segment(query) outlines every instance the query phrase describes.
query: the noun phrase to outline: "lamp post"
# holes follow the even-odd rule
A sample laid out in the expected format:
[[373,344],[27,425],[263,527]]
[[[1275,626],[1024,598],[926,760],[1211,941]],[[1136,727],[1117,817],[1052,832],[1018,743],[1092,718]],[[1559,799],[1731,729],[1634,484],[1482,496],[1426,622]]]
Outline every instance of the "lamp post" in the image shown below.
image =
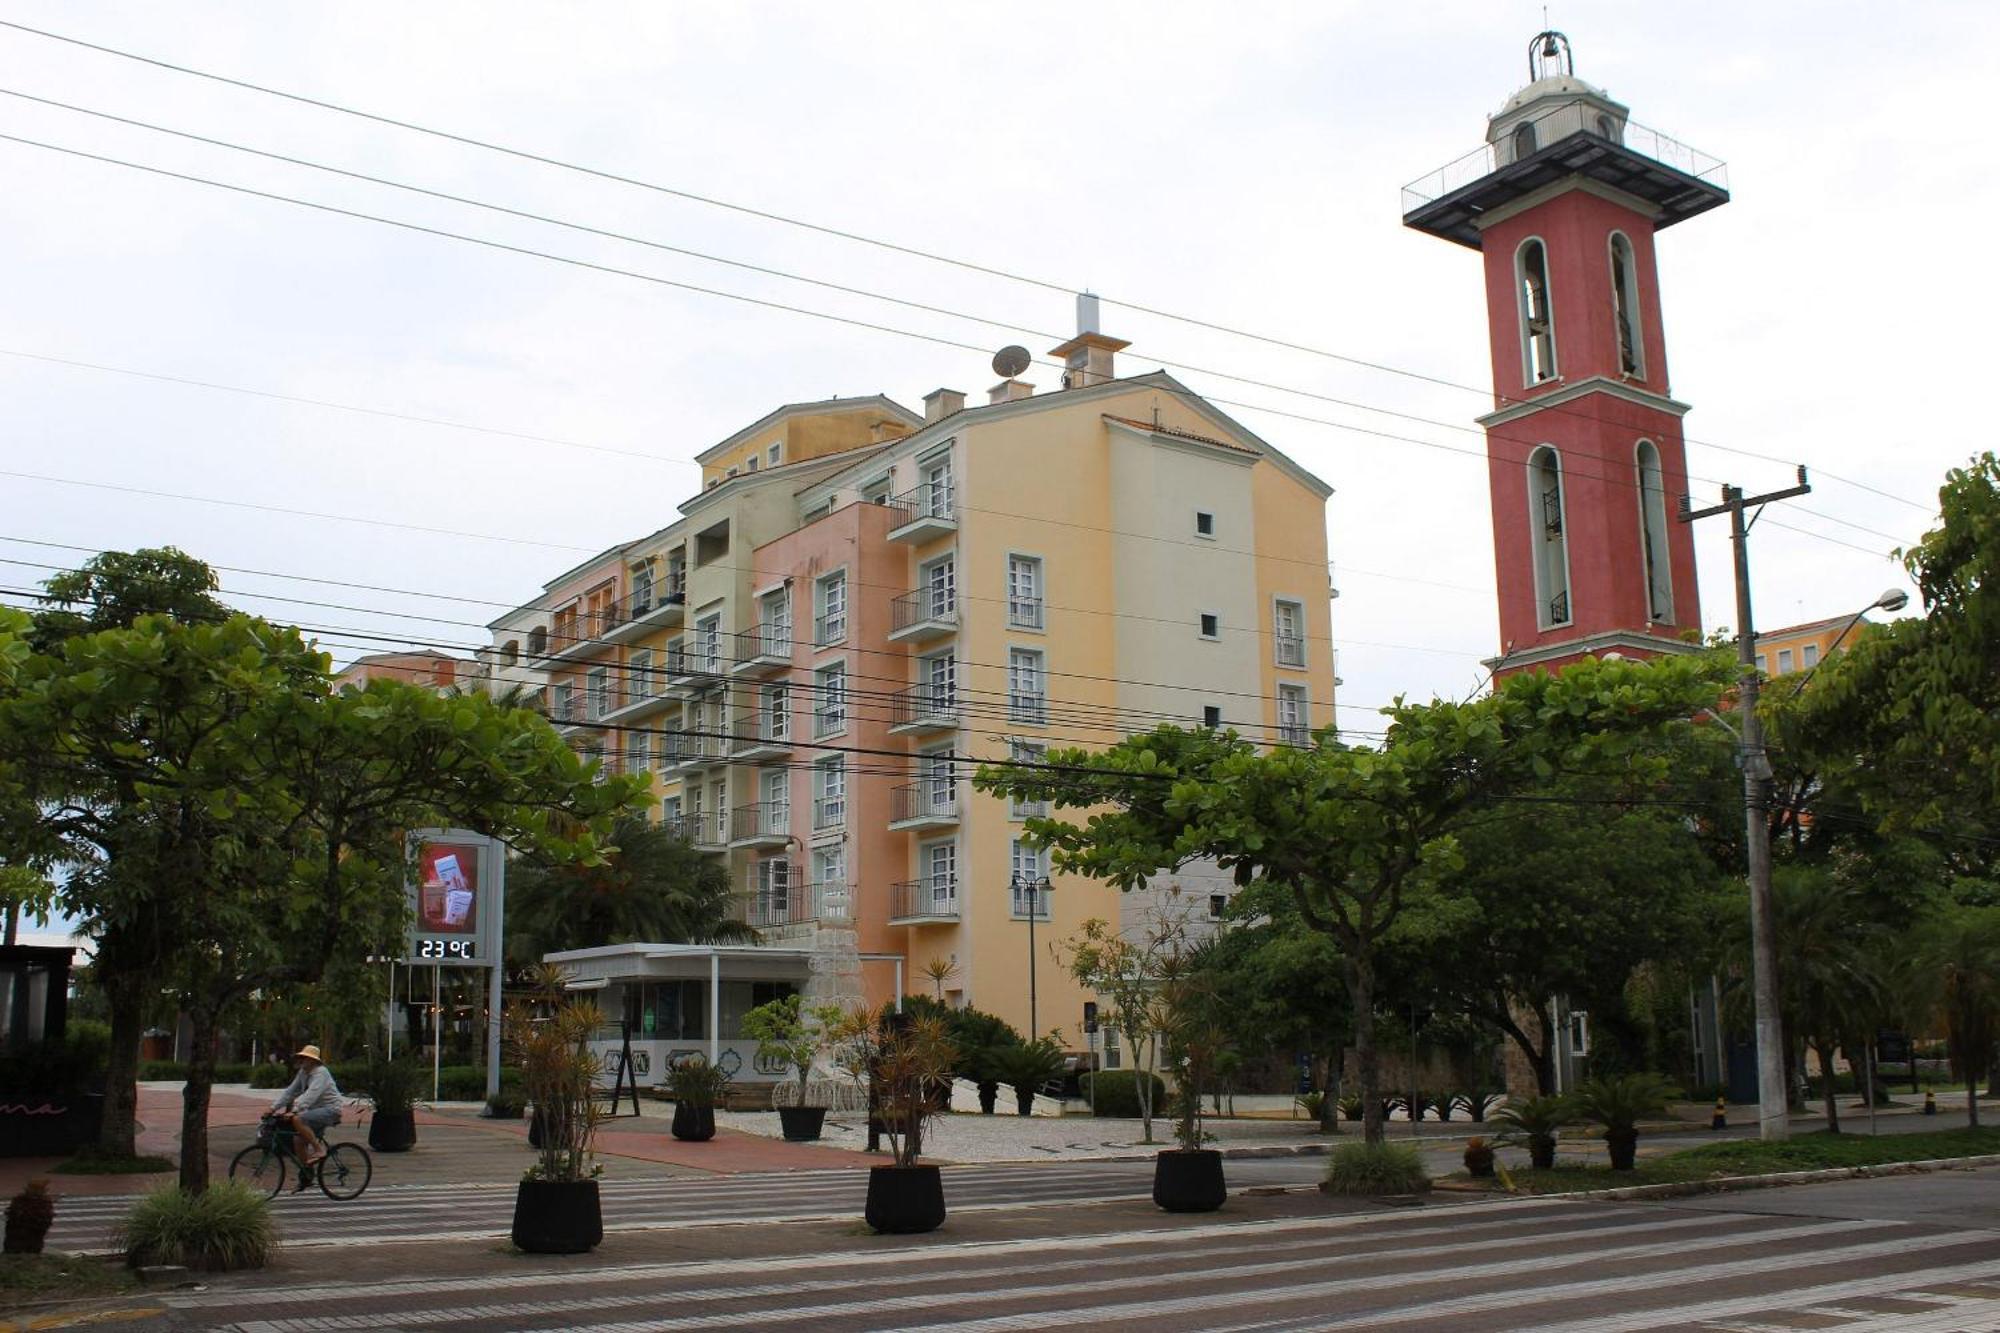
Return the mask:
[[[1849,633],[1853,631],[1869,611],[1878,609],[1892,614],[1903,609],[1908,603],[1907,593],[1899,588],[1893,588],[1885,591],[1876,599],[1853,616],[1829,645],[1820,659],[1821,663],[1834,652]],[[1802,673],[1787,698],[1795,698],[1820,664],[1816,663]]]
[[1037,1004],[1038,996],[1036,973],[1035,924],[1040,912],[1043,895],[1051,891],[1052,884],[1048,876],[1025,877],[1017,873],[1010,880],[1010,891],[1017,896],[1025,892],[1027,896],[1028,948],[1028,974],[1030,994],[1030,1009],[1029,1040],[1034,1041],[1039,1033]]

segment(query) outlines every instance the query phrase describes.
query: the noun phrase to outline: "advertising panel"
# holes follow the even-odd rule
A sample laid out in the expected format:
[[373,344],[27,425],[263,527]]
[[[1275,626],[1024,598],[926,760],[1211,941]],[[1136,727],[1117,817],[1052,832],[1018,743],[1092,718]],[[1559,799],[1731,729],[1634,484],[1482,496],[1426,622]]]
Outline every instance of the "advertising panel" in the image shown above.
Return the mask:
[[409,886],[411,934],[405,962],[487,965],[497,962],[501,907],[500,885],[503,863],[500,845],[488,837],[460,830],[421,830],[412,835],[412,881]]

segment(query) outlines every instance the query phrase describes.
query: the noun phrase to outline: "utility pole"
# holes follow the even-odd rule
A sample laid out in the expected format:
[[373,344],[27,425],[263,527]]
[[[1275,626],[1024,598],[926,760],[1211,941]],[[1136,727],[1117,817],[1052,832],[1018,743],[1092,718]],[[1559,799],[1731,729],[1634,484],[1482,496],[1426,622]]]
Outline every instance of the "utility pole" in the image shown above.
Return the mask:
[[[1722,504],[1692,512],[1683,496],[1681,522],[1724,514],[1730,515],[1737,605],[1740,715],[1739,759],[1744,785],[1752,941],[1753,985],[1758,1073],[1760,1138],[1769,1141],[1789,1138],[1789,1127],[1783,1026],[1778,1004],[1771,879],[1772,868],[1769,823],[1771,768],[1757,711],[1759,685],[1749,570],[1748,533],[1765,504],[1810,493],[1805,467],[1800,466],[1796,487],[1747,498],[1739,487],[1724,485]],[[1746,507],[1759,511],[1745,521]]]

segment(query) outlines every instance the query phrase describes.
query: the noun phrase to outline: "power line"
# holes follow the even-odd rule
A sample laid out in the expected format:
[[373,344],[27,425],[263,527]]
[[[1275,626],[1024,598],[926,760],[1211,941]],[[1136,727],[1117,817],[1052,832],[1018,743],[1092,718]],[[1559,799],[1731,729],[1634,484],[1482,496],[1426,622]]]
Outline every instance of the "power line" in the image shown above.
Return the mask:
[[[1059,283],[754,207],[336,103],[1,19],[2,27],[174,72],[491,152],[764,220],[915,258],[1067,295],[1078,289],[1074,283]],[[1140,313],[1382,373],[1485,396],[1490,390],[1430,374],[1353,356],[1107,295],[1099,299]],[[1930,514],[1935,509],[1823,469],[1816,469],[1828,478]],[[1714,442],[1688,439],[1687,443],[1792,467],[1794,461]],[[1498,394],[1502,406],[1535,401]]]

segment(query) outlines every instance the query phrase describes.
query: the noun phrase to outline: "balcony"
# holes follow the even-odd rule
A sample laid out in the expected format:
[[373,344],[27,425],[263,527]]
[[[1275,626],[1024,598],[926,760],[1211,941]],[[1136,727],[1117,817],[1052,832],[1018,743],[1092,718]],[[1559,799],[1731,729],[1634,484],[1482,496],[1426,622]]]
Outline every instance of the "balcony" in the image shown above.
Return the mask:
[[753,890],[739,900],[745,923],[759,930],[774,930],[822,922],[851,921],[852,886],[843,882],[805,884],[795,882],[780,886],[769,886]]
[[814,798],[812,832],[817,834],[839,830],[845,826],[847,803],[844,794],[837,796],[823,796]]
[[685,603],[685,586],[680,580],[669,580],[634,592],[613,605],[602,633],[605,642],[617,644],[638,639],[655,630],[678,626],[683,622]]
[[788,802],[767,802],[736,807],[731,816],[729,845],[733,848],[758,848],[781,847],[790,841],[791,808]]
[[1274,634],[1275,658],[1277,665],[1284,667],[1303,668],[1306,664],[1305,640],[1301,635],[1279,632]]
[[628,670],[626,687],[612,696],[604,720],[608,722],[625,722],[639,719],[661,711],[679,702],[665,690],[661,673],[650,667],[636,667]]
[[1044,693],[1015,690],[1010,690],[1008,696],[1009,721],[1029,725],[1047,725],[1048,719],[1047,698]]
[[1309,729],[1303,723],[1280,721],[1278,729],[1278,744],[1282,747],[1303,748],[1311,745],[1311,735]]
[[583,612],[557,618],[551,625],[541,649],[530,651],[529,664],[545,668],[557,663],[583,658],[608,646],[602,634],[609,623],[609,614],[601,615]]
[[729,762],[726,744],[720,737],[686,732],[668,732],[662,737],[661,756],[661,769],[663,774],[675,770],[692,771]]
[[723,679],[728,664],[723,657],[719,635],[715,643],[694,648],[668,649],[664,671],[667,689],[681,691],[702,689]]
[[704,811],[685,814],[662,823],[666,827],[701,851],[724,851],[727,846],[725,811]]
[[953,489],[949,484],[926,483],[908,492],[890,497],[883,504],[892,511],[887,539],[894,542],[923,543],[955,532],[958,526]]
[[892,885],[890,925],[911,925],[955,923],[959,918],[956,876],[936,876],[926,879],[901,882]]
[[921,684],[900,691],[891,697],[889,733],[905,735],[958,730],[961,724],[960,707],[955,688],[940,685]]
[[1010,595],[1008,599],[1008,623],[1012,627],[1040,630],[1045,628],[1043,599],[1036,597]]
[[766,623],[734,635],[734,648],[732,670],[733,674],[762,676],[781,673],[790,667],[793,643],[789,620]]
[[[1644,200],[1659,210],[1655,228],[1663,228],[1729,201],[1726,165],[1712,157],[1646,127],[1607,115],[1596,103],[1579,99],[1556,104],[1517,126],[1501,143],[1487,143],[1404,188],[1402,198],[1405,225],[1476,249],[1480,247],[1479,220],[1488,213],[1556,181],[1577,175]],[[1540,146],[1524,153],[1515,136],[1531,125],[1524,141]]]
[[927,831],[956,827],[960,818],[957,782],[947,778],[934,778],[892,789],[892,815],[888,826],[891,831]]
[[756,710],[739,714],[732,729],[732,762],[757,763],[783,758],[791,753],[792,745],[789,739],[789,712],[782,708],[774,711],[767,705]]
[[814,620],[814,646],[823,648],[841,642],[846,638],[848,630],[848,619],[845,610],[830,614],[822,614]]
[[959,626],[959,615],[955,595],[950,589],[921,588],[893,598],[891,605],[891,628],[887,636],[890,641],[918,643],[956,633]]

